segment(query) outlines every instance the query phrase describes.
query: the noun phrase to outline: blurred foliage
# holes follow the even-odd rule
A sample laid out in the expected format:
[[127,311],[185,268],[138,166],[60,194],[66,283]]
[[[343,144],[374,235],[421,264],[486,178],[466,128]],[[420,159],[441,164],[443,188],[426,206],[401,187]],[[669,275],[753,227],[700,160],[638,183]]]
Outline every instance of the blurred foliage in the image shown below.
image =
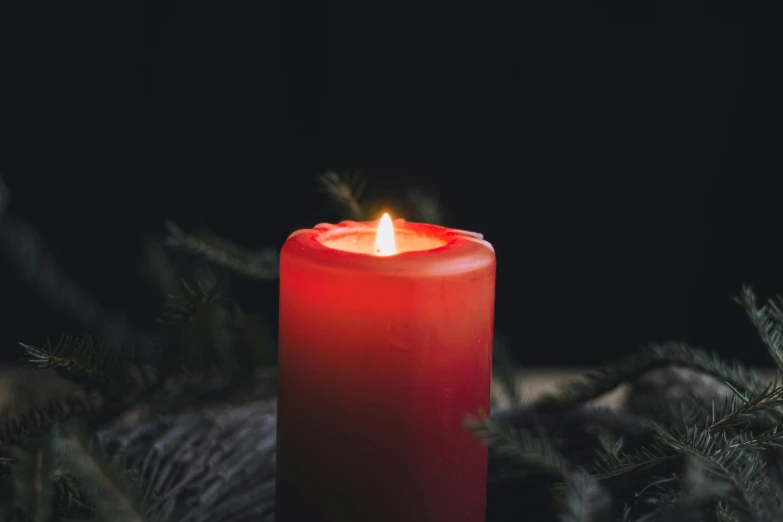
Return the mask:
[[[0,178],[0,249],[28,289],[43,298],[46,305],[73,325],[80,335],[63,335],[56,344],[47,339],[39,344],[20,344],[20,358],[26,367],[13,371],[12,378],[0,379],[0,513],[5,519],[39,522],[88,518],[105,521],[150,521],[150,511],[138,498],[139,479],[113,464],[96,441],[96,434],[121,422],[131,411],[142,417],[196,411],[217,405],[243,404],[274,396],[276,389],[276,348],[271,326],[263,315],[245,309],[230,293],[233,279],[274,280],[278,275],[278,251],[270,247],[255,252],[207,232],[187,232],[167,221],[165,237],[147,237],[140,247],[144,256],[138,283],[145,285],[158,304],[154,320],[135,320],[122,310],[108,310],[71,279],[45,247],[45,242],[25,220],[7,214],[8,191]],[[365,183],[359,176],[325,173],[318,178],[318,186],[335,204],[345,219],[365,219],[366,212],[359,200]],[[434,200],[417,193],[420,216],[435,221]]]

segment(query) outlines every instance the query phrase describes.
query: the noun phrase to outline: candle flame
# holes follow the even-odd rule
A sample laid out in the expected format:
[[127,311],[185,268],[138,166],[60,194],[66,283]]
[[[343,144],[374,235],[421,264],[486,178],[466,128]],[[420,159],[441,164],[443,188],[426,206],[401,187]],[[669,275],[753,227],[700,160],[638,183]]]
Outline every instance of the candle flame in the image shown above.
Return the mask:
[[379,223],[376,235],[375,254],[381,256],[386,256],[393,255],[397,253],[395,242],[394,228],[390,217],[388,213],[384,213]]

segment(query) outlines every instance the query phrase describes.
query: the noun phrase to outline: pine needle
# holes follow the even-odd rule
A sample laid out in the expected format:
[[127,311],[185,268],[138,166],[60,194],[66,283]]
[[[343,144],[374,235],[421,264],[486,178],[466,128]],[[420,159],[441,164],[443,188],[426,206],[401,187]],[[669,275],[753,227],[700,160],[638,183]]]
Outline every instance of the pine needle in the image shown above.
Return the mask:
[[642,474],[648,475],[666,465],[678,459],[679,455],[671,449],[657,445],[643,447],[628,453],[605,452],[600,454],[600,458],[596,463],[596,470],[595,477],[605,481],[612,479],[619,479],[626,480],[630,476]]
[[725,501],[739,521],[751,521],[771,508],[768,504],[770,497],[769,485],[763,472],[764,463],[753,448],[746,448],[742,443],[748,436],[731,437],[724,434],[714,435],[707,431],[692,428],[679,436],[661,429],[657,434],[658,441],[662,446],[670,448],[682,455],[694,466],[699,467],[699,473],[709,476],[709,482],[715,490],[715,495]]
[[88,440],[86,435],[79,429],[71,425],[57,442],[62,449],[62,458],[89,488],[92,494],[92,501],[97,517],[103,520],[119,522],[150,522],[145,509],[138,500],[138,495],[133,484],[129,482],[127,474],[115,468],[109,461],[98,444]]
[[277,279],[279,272],[279,253],[271,247],[256,251],[250,251],[232,242],[207,233],[190,234],[185,232],[173,223],[168,220],[165,224],[168,231],[168,236],[163,243],[168,247],[184,251],[249,278],[261,280]]
[[40,348],[33,346],[19,343],[24,349],[30,363],[41,369],[54,369],[59,376],[87,389],[98,390],[106,397],[125,392],[130,383],[127,371],[130,365],[127,361],[124,361],[117,351],[107,349],[100,340],[95,340],[91,336],[73,337],[63,335],[55,346],[48,338]]
[[519,430],[507,423],[489,418],[481,413],[478,417],[470,416],[466,418],[465,427],[488,446],[493,453],[523,466],[548,472],[558,477],[563,481],[567,481],[572,471],[572,466],[548,441],[534,436],[525,430]]
[[80,479],[68,467],[60,463],[55,472],[54,479],[54,500],[60,513],[83,518],[91,517],[94,513],[94,503],[85,489],[84,485]]
[[202,374],[184,375],[170,381],[165,388],[141,395],[135,399],[133,403],[158,415],[168,415],[203,410],[208,408],[230,404],[243,404],[273,397],[277,389],[277,372],[270,371],[246,375],[237,375],[215,372],[206,375]]
[[221,368],[233,372],[238,372],[240,367],[237,357],[237,344],[232,334],[235,311],[230,310],[219,285],[211,286],[199,283],[195,288],[182,280],[183,291],[182,296],[170,295],[157,322],[162,328],[164,345],[164,359],[159,368],[161,372],[161,379],[182,371],[202,371],[211,364],[218,364]]
[[38,447],[31,451],[26,451],[16,447],[10,453],[11,457],[15,459],[15,472],[12,479],[13,495],[13,502],[12,507],[17,509],[29,517],[30,522],[49,522],[51,517],[55,463],[55,458],[51,442],[48,438],[45,438]]
[[413,209],[414,214],[411,220],[436,225],[442,225],[445,217],[438,200],[421,189],[416,187],[411,187],[407,193],[407,198]]
[[366,214],[362,206],[359,201],[362,193],[367,183],[357,174],[339,174],[329,171],[318,176],[317,181],[318,190],[328,196],[343,218],[356,221],[362,221],[366,220]]
[[33,405],[23,408],[15,408],[11,413],[5,414],[0,419],[0,445],[18,444],[35,436],[47,433],[60,422],[70,419],[76,416],[94,412],[100,408],[102,404],[99,398],[92,395],[82,396],[74,394],[55,395],[43,404]]
[[714,377],[739,390],[754,390],[763,389],[766,385],[756,373],[736,363],[727,363],[715,355],[697,347],[693,347],[679,343],[670,343],[659,345],[652,345],[646,349],[604,369],[589,373],[584,377],[562,386],[558,392],[545,395],[535,402],[540,406],[564,406],[580,404],[600,397],[612,391],[622,384],[634,381],[644,374],[652,370],[669,366],[677,366],[689,368]]
[[779,409],[783,404],[783,387],[770,384],[766,388],[746,393],[736,389],[717,409],[713,401],[711,416],[706,431],[714,432],[740,428],[747,428],[752,424],[764,420],[764,414],[769,414],[773,418],[768,420],[769,428],[779,423],[782,417]]
[[15,271],[20,279],[39,295],[51,310],[62,314],[82,331],[98,331],[108,318],[106,310],[66,273],[45,246],[43,241],[30,224],[6,215],[0,221],[0,249],[13,265]]
[[[668,504],[661,512],[658,522],[679,522],[691,520],[695,521],[700,520],[703,512],[710,508],[718,508],[717,501],[732,494],[732,486],[724,481],[716,481],[711,479],[710,475],[701,461],[690,456],[686,462],[684,475],[681,481],[679,494],[674,502]],[[720,510],[728,517],[735,518],[731,513]]]
[[164,300],[170,295],[181,295],[182,289],[181,281],[182,277],[177,271],[174,266],[169,252],[165,249],[161,241],[148,237],[143,240],[141,247],[143,252],[143,260],[140,271],[143,279],[160,299]]
[[606,490],[594,479],[582,471],[572,474],[566,485],[563,504],[559,516],[560,522],[614,522],[612,510],[612,498],[610,493]]
[[768,352],[776,364],[779,371],[783,371],[783,311],[778,303],[771,301],[759,308],[756,295],[750,286],[744,286],[740,297],[734,299],[743,307],[758,333]]

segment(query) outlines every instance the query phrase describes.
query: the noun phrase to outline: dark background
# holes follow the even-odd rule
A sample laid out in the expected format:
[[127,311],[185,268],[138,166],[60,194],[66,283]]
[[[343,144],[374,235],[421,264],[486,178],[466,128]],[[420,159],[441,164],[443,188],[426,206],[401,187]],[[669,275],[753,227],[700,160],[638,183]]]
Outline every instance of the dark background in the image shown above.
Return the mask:
[[[281,244],[292,230],[336,219],[313,180],[322,170],[359,171],[371,182],[367,197],[393,208],[412,183],[436,193],[448,213],[448,225],[483,232],[498,255],[497,331],[510,341],[520,362],[532,365],[593,365],[650,341],[689,340],[751,363],[765,363],[764,353],[741,309],[731,299],[746,281],[766,295],[783,289],[779,255],[779,113],[776,46],[757,14],[713,2],[678,0],[635,2],[589,0],[504,2],[168,2],[163,0],[29,1],[0,3],[0,172],[12,193],[8,212],[33,222],[67,270],[110,306],[139,307],[134,267],[141,235],[159,228],[165,216],[187,229],[204,227],[251,247]],[[13,342],[57,335],[51,319],[9,274],[1,283],[3,358],[17,350]],[[274,314],[274,288],[259,300]]]

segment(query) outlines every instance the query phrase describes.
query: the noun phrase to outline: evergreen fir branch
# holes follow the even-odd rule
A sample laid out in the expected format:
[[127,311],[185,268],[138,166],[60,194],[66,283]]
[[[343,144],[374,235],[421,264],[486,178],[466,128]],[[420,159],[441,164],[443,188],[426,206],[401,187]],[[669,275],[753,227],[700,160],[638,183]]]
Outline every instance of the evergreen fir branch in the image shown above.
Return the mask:
[[183,374],[168,379],[162,386],[127,397],[107,405],[88,419],[89,425],[96,429],[110,426],[123,414],[132,409],[147,416],[154,415],[171,415],[189,412],[201,411],[214,407],[243,404],[273,397],[277,389],[277,376],[275,370],[260,371],[250,374],[238,374],[222,373],[217,369],[210,372],[199,374]]
[[25,408],[18,408],[0,417],[0,445],[13,445],[38,435],[47,433],[58,423],[72,418],[78,415],[82,415],[99,410],[103,404],[100,398],[93,395],[82,396],[77,394],[71,394],[52,397],[41,405],[32,405]]
[[762,389],[746,393],[735,389],[733,393],[726,398],[722,406],[716,409],[714,402],[706,431],[714,432],[749,426],[763,420],[764,415],[771,415],[776,423],[783,418],[779,409],[783,404],[783,387],[774,384],[770,384]]
[[756,294],[750,286],[744,286],[740,297],[735,299],[745,310],[752,323],[756,328],[761,339],[775,363],[779,371],[783,371],[783,312],[778,304],[771,300],[765,305],[758,307]]
[[107,349],[100,340],[95,340],[89,336],[75,338],[63,335],[55,346],[47,339],[41,348],[19,343],[25,350],[29,363],[41,369],[54,369],[59,376],[85,388],[99,391],[107,398],[118,393],[125,392],[130,384],[128,372],[129,363],[116,351]]
[[665,394],[657,393],[647,393],[640,397],[638,393],[629,398],[629,408],[638,414],[667,429],[683,431],[689,426],[700,423],[710,415],[712,403],[708,404],[700,398],[693,395],[670,397]]
[[179,366],[185,363],[185,358],[195,355],[191,349],[214,325],[203,320],[210,310],[219,304],[222,298],[220,285],[210,286],[200,283],[194,289],[186,281],[182,280],[181,284],[184,291],[178,295],[170,295],[164,304],[163,310],[157,320],[163,331],[166,348],[162,368],[163,374],[167,375],[179,369]]
[[170,296],[158,321],[163,329],[164,337],[164,359],[159,368],[162,379],[181,371],[201,371],[211,364],[217,364],[230,371],[236,372],[241,369],[237,359],[237,348],[231,327],[234,314],[227,306],[228,301],[223,298],[220,286],[209,286],[199,283],[195,289],[182,280],[184,291],[182,296]]
[[218,285],[210,286],[200,283],[194,288],[185,281],[181,279],[181,284],[184,291],[182,294],[172,294],[165,303],[163,311],[157,322],[161,325],[170,326],[180,326],[183,324],[191,323],[195,321],[198,314],[207,308],[219,302],[222,297],[220,293],[221,287]]
[[419,188],[413,187],[408,190],[407,194],[407,198],[414,211],[414,215],[412,221],[417,221],[430,224],[441,225],[444,223],[444,214],[439,203],[436,199]]
[[165,348],[167,375],[179,370],[185,370],[198,373],[208,366],[216,365],[223,371],[238,373],[251,372],[261,366],[273,363],[276,356],[271,331],[263,317],[257,314],[245,313],[236,301],[222,297],[221,287],[198,284],[196,290],[184,282],[182,296],[169,296],[158,322],[163,328]]
[[12,500],[12,508],[19,513],[27,516],[30,522],[49,522],[51,518],[55,464],[55,458],[50,438],[45,438],[39,445],[30,451],[17,447],[12,448],[10,455],[15,461],[11,484],[13,489]]
[[68,276],[55,259],[47,250],[38,234],[29,224],[6,215],[0,222],[0,249],[13,265],[15,270],[21,279],[38,294],[51,309],[62,314],[77,325],[80,331],[98,331],[108,318],[107,313],[100,304],[89,295],[73,280]]
[[54,478],[54,504],[57,508],[57,512],[63,515],[72,516],[82,520],[86,518],[91,518],[94,513],[94,503],[79,477],[78,478],[68,466],[59,465],[55,471]]
[[627,453],[601,452],[595,465],[596,469],[595,477],[603,481],[609,481],[615,479],[625,480],[630,476],[639,475],[643,473],[647,475],[655,475],[657,471],[680,458],[679,454],[670,448],[660,445],[642,446],[634,451]]
[[739,440],[734,441],[730,447],[734,448],[751,449],[756,451],[773,450],[781,447],[781,439],[783,439],[783,431],[779,430],[779,425],[776,425],[771,428],[758,434],[752,431],[742,434]]
[[777,400],[776,387],[765,393],[735,401],[727,401],[724,407],[713,410],[712,416],[707,419],[706,427],[690,427],[682,434],[667,430],[660,426],[656,427],[656,441],[653,445],[640,448],[634,452],[617,456],[615,452],[603,452],[596,464],[596,477],[604,481],[618,479],[626,480],[634,476],[654,476],[671,463],[697,459],[718,487],[718,483],[730,484],[732,488],[732,509],[740,511],[750,517],[769,508],[765,504],[770,496],[765,474],[761,472],[763,465],[758,452],[771,444],[776,444],[780,436],[776,427],[759,435],[746,431],[733,436],[727,430],[732,426],[756,407],[762,408],[765,400]]
[[236,352],[246,355],[241,358],[243,363],[247,362],[247,368],[257,368],[274,364],[276,360],[276,353],[272,331],[266,318],[258,313],[246,313],[238,307],[233,317],[232,328],[237,334]]
[[705,511],[712,511],[712,520],[734,520],[735,518],[732,512],[718,501],[723,498],[728,497],[732,494],[732,486],[727,482],[713,480],[701,461],[690,456],[686,461],[685,470],[680,486],[680,490],[675,501],[667,504],[660,512],[657,522],[675,522],[691,520],[699,520]]
[[120,522],[149,522],[148,511],[138,499],[139,495],[126,472],[118,469],[111,463],[97,442],[90,440],[83,428],[72,425],[65,428],[64,432],[57,442],[61,450],[61,458],[71,471],[76,474],[85,485],[85,491],[91,492],[91,503],[98,519]]
[[188,234],[171,222],[167,221],[166,226],[169,234],[164,243],[168,247],[186,252],[204,259],[217,265],[250,278],[262,280],[277,279],[279,270],[279,253],[273,248],[266,248],[260,251],[249,251],[232,242],[207,233]]
[[169,298],[170,295],[182,296],[181,276],[175,268],[169,254],[160,241],[148,237],[143,240],[141,247],[144,255],[143,263],[140,269],[142,277],[149,286],[155,291],[156,297],[160,298],[162,302]]
[[191,412],[229,404],[243,404],[273,397],[277,388],[276,372],[270,370],[249,375],[237,375],[222,373],[184,375],[170,381],[165,388],[138,397],[132,402],[157,415],[168,415],[186,412]]
[[357,174],[338,174],[332,171],[321,174],[317,179],[317,184],[318,190],[328,196],[344,219],[348,219],[356,221],[364,221],[368,218],[359,200],[363,191],[366,186],[366,182]]
[[560,522],[614,522],[612,507],[612,496],[598,482],[583,471],[573,473],[567,483],[559,516]]
[[572,466],[554,447],[550,442],[542,438],[534,436],[526,430],[518,430],[509,424],[504,422],[489,418],[484,413],[477,416],[470,416],[466,418],[465,427],[489,447],[493,453],[525,467],[536,469],[550,473],[566,483],[572,472]]
[[616,436],[613,431],[602,426],[597,426],[597,434],[599,446],[599,455],[606,455],[610,458],[618,458],[622,455],[625,442],[625,438],[622,436]]
[[766,384],[760,379],[756,373],[736,363],[727,363],[715,355],[702,349],[678,343],[670,343],[661,345],[653,345],[639,353],[631,355],[618,363],[596,372],[592,372],[581,378],[565,385],[557,392],[543,396],[536,403],[541,406],[565,406],[578,404],[596,399],[612,391],[622,384],[634,381],[649,371],[669,366],[678,366],[690,368],[712,376],[739,390],[754,390],[763,388]]
[[679,453],[699,468],[699,472],[707,476],[712,487],[727,492],[719,497],[725,502],[739,521],[755,521],[759,515],[766,513],[773,507],[768,505],[770,497],[766,475],[763,471],[764,463],[760,458],[757,451],[746,450],[741,443],[747,436],[730,437],[725,434],[714,435],[710,432],[696,428],[692,428],[679,436],[660,429],[657,435],[658,443]]
[[148,421],[121,423],[100,434],[101,442],[110,454],[121,456],[122,466],[131,469],[144,483],[144,501],[156,515],[171,521],[191,521],[200,520],[218,522],[266,520],[273,510],[275,465],[274,454],[276,422],[276,401],[272,399],[230,408],[215,408],[197,415],[155,416]]

